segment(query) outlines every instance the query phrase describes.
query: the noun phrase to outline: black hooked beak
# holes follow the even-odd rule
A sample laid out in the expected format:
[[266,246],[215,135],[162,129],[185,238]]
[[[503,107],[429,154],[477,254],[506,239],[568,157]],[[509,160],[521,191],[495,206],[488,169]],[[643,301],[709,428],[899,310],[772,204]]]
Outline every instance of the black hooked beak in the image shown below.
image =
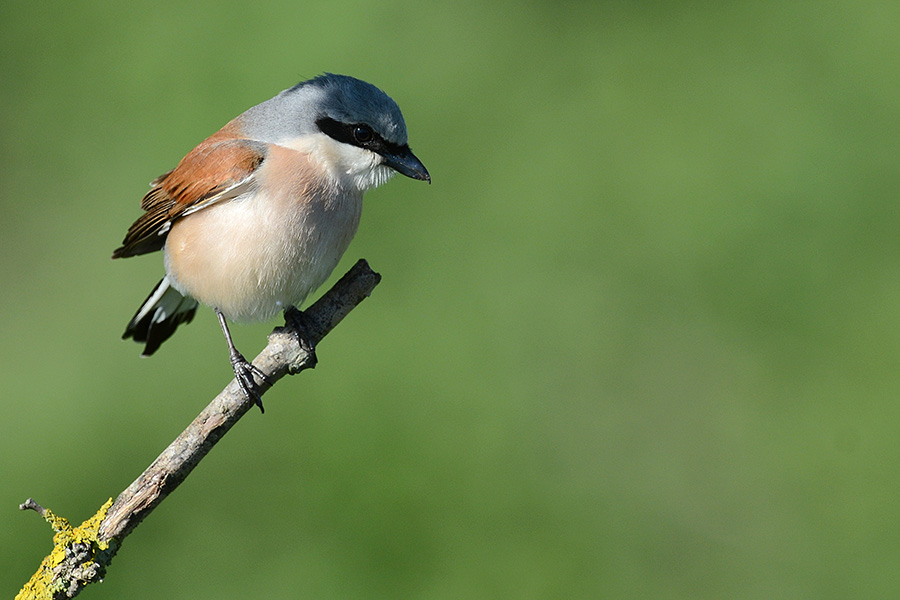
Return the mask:
[[414,179],[426,181],[430,184],[431,180],[430,175],[424,165],[412,152],[408,146],[404,146],[395,152],[389,150],[381,154],[383,158],[383,163],[401,174]]

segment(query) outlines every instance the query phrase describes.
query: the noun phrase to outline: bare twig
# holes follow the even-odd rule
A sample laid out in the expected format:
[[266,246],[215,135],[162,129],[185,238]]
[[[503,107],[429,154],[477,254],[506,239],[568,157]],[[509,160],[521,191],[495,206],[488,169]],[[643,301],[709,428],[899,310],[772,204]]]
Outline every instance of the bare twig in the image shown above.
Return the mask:
[[[228,385],[130,486],[101,515],[94,541],[102,551],[93,559],[103,567],[97,570],[101,574],[127,535],[170,493],[176,488],[228,430],[254,405],[233,379]],[[364,260],[360,260],[325,294],[304,312],[304,323],[309,341],[316,344],[336,326],[348,313],[371,293],[380,280],[380,275],[372,271]],[[268,344],[253,362],[273,384],[287,374],[294,374],[313,366],[310,355],[298,344],[296,335],[285,327],[275,329],[269,337]],[[56,588],[65,589],[65,595],[59,596],[55,591],[45,597],[73,597],[86,585],[97,579],[83,580],[83,570],[77,573],[55,572]],[[35,510],[44,516],[44,509],[30,498],[19,508]],[[270,386],[265,384],[261,388],[261,394]],[[36,594],[21,597],[41,597]]]
[[31,498],[28,498],[25,502],[19,505],[19,510],[33,510],[39,514],[44,518],[46,514],[46,510],[40,505]]

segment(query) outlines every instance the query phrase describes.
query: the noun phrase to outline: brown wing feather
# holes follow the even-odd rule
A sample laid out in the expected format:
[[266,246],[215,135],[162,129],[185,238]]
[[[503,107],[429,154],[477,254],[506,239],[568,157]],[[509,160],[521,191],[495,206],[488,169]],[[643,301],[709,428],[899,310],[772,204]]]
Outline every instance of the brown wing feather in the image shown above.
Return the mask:
[[159,250],[164,246],[169,225],[191,209],[196,210],[205,203],[213,204],[217,198],[252,175],[265,159],[267,146],[263,143],[244,139],[223,139],[213,135],[184,157],[175,169],[159,177],[152,182],[152,188],[141,201],[141,207],[145,212],[129,229],[120,247],[114,251],[113,258],[129,257]]

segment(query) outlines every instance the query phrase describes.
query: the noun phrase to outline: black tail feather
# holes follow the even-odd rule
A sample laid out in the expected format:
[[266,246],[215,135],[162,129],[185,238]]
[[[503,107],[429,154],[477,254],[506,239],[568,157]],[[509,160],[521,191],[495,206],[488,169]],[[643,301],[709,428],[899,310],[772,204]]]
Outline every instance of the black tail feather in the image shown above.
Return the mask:
[[146,344],[142,356],[150,356],[158,349],[160,345],[172,335],[179,325],[190,322],[194,317],[198,304],[194,299],[183,295],[170,285],[168,279],[164,277],[157,285],[141,306],[127,326],[122,339],[132,338],[137,342]]

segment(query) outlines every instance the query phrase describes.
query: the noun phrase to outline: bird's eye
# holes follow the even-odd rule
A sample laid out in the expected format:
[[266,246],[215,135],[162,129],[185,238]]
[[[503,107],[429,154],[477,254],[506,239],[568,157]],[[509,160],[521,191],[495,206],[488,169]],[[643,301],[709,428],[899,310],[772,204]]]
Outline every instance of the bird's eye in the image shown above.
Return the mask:
[[352,131],[354,140],[358,143],[363,144],[369,142],[374,138],[374,134],[371,128],[365,125],[355,125]]

